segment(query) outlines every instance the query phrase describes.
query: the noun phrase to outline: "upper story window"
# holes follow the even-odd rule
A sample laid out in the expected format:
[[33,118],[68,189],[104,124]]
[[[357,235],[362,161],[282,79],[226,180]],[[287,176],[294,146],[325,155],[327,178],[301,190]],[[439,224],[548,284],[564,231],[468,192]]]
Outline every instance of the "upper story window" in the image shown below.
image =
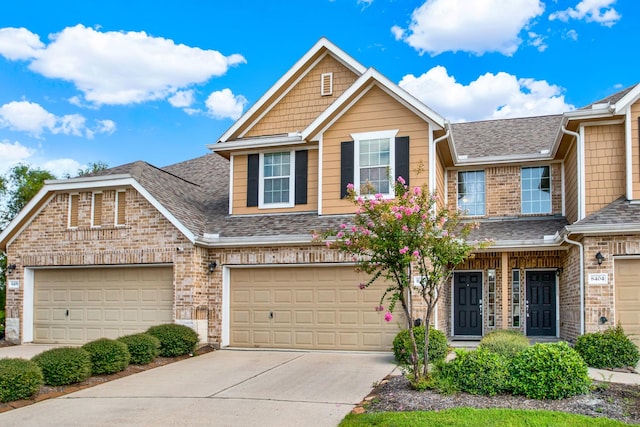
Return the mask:
[[521,171],[522,214],[536,214],[551,213],[551,187],[550,170],[549,166],[543,166],[539,167],[523,167]]
[[485,171],[462,171],[458,173],[458,206],[466,215],[477,216],[485,215]]
[[397,131],[382,131],[380,132],[373,132],[353,134],[355,147],[354,184],[361,194],[374,194],[378,193],[388,196],[393,196],[393,188],[390,182],[391,178],[395,176],[394,164],[395,154],[395,144],[394,142]]
[[91,227],[99,227],[103,224],[102,217],[103,195],[102,193],[93,193],[92,200]]
[[261,153],[260,158],[259,204],[260,207],[292,207],[294,204],[293,196],[294,178],[294,157],[293,152],[288,152]]
[[79,198],[79,194],[70,194],[69,197],[68,220],[68,228],[78,228]]

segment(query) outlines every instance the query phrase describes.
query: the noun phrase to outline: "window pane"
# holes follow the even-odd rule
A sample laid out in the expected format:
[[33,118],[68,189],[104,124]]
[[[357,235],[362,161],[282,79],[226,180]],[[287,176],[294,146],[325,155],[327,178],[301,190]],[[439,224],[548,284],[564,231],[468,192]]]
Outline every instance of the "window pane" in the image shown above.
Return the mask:
[[458,207],[464,211],[468,215],[485,215],[485,176],[484,171],[466,171],[458,173]]
[[263,165],[263,184],[264,188],[263,201],[265,204],[276,203],[289,203],[290,169],[290,152],[284,152],[282,153],[270,153],[264,154]]
[[534,167],[522,168],[521,173],[521,186],[522,192],[521,196],[522,204],[522,213],[528,214],[535,213],[551,213],[551,188],[550,171],[549,166],[543,166],[541,167]]
[[389,178],[388,174],[390,169],[390,138],[383,138],[381,139],[361,140],[359,143],[360,190],[363,194],[374,193],[379,193],[388,194],[390,191]]

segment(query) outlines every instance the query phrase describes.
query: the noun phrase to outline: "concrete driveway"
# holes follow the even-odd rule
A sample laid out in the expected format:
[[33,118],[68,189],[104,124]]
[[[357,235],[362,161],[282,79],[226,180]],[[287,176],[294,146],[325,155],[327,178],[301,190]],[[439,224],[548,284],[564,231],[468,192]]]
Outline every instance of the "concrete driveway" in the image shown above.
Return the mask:
[[64,396],[0,414],[0,425],[7,426],[146,426],[336,426],[371,390],[375,382],[379,381],[395,370],[392,353],[370,353],[221,350],[140,373]]

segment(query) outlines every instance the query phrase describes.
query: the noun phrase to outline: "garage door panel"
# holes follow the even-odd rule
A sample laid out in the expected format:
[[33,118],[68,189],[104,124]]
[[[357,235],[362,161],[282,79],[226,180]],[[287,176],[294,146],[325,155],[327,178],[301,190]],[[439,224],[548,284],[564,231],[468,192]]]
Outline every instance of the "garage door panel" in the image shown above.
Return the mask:
[[102,337],[117,337],[136,332],[142,332],[152,325],[171,322],[173,315],[173,273],[171,267],[132,267],[130,268],[102,268],[37,270],[35,274],[34,297],[34,341],[41,342],[79,344]]
[[640,313],[639,309],[640,305],[640,259],[614,259],[615,273],[615,313],[617,322],[620,322],[625,331],[636,344],[640,346]]
[[[383,313],[374,311],[386,287],[381,281],[364,290],[358,288],[359,283],[368,281],[365,274],[355,272],[353,267],[291,267],[240,269],[233,269],[230,273],[230,345],[241,347],[259,347],[354,350],[390,350],[393,339],[399,330],[399,326],[384,321]],[[289,283],[281,283],[282,278],[290,278]],[[286,299],[287,294],[293,295],[293,300]]]

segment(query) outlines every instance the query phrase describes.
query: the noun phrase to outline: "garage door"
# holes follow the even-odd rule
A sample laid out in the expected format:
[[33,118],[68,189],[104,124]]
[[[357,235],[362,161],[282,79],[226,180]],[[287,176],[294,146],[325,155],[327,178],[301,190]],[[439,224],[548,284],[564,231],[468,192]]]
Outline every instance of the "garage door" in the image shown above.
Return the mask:
[[393,339],[403,325],[400,306],[396,311],[393,322],[385,322],[383,313],[375,311],[385,288],[382,282],[361,291],[358,287],[359,282],[366,282],[365,276],[354,272],[354,266],[346,267],[292,267],[268,268],[232,269],[230,279],[230,345],[237,347],[256,347],[279,348],[357,350],[390,350]]
[[46,343],[80,344],[102,337],[115,338],[132,333],[144,331],[150,326],[172,321],[173,291],[173,275],[171,267],[99,268],[35,270],[34,290],[34,342]]
[[616,318],[622,325],[626,333],[629,334],[636,344],[640,345],[640,259],[615,259],[615,304]]

